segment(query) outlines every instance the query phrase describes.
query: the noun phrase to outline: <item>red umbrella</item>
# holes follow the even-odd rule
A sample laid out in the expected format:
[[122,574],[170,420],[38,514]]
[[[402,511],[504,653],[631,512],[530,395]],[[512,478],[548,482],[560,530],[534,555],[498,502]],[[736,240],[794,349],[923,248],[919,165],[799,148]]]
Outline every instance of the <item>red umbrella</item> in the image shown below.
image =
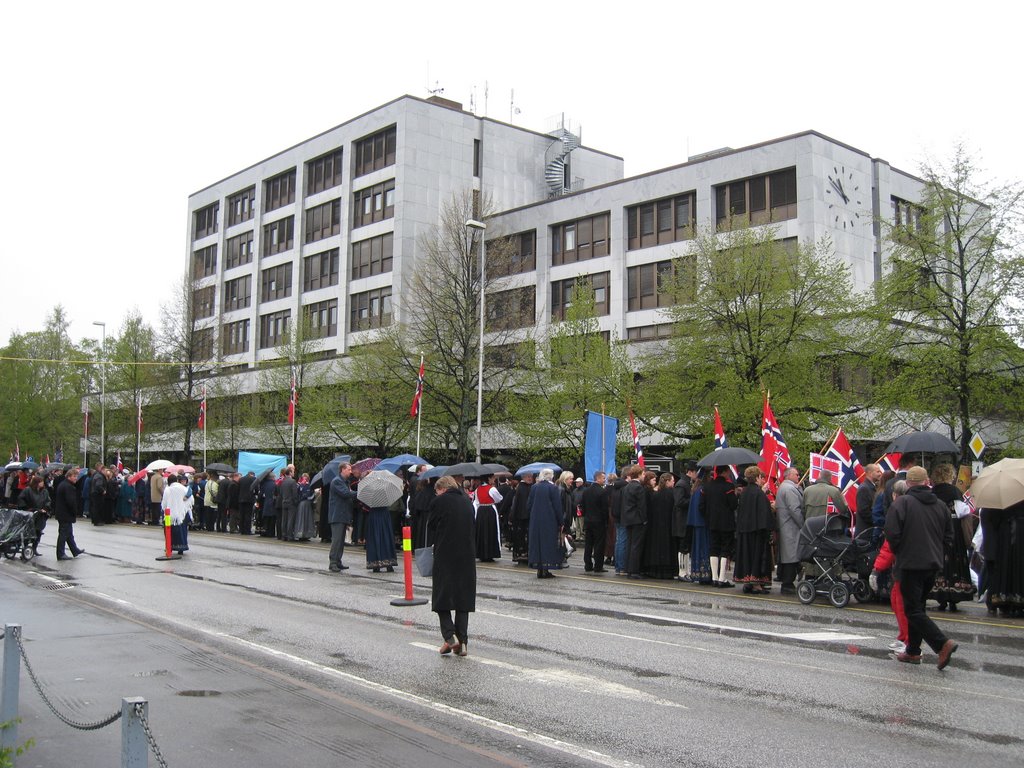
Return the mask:
[[128,477],[127,481],[129,485],[133,485],[140,480],[144,478],[148,474],[148,470],[142,469],[132,475]]
[[372,470],[383,461],[379,458],[368,458],[358,461],[352,465],[352,470],[362,474]]

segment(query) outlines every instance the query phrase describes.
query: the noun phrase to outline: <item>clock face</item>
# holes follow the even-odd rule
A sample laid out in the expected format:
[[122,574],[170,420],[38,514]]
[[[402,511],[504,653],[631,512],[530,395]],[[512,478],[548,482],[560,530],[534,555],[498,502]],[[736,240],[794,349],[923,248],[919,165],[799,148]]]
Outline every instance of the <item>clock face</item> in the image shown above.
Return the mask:
[[860,174],[841,166],[834,166],[828,175],[825,190],[825,199],[828,204],[828,215],[831,224],[837,228],[849,230],[869,220],[864,204],[866,191]]

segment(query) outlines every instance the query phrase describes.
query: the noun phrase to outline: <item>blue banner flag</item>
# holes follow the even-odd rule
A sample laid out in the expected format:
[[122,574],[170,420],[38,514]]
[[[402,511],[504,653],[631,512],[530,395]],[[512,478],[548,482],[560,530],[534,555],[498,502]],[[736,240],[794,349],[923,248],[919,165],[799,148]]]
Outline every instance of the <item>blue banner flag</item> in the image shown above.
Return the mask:
[[586,482],[593,482],[595,472],[602,471],[607,473],[614,472],[616,468],[616,451],[618,424],[618,419],[587,410],[585,427],[584,470]]

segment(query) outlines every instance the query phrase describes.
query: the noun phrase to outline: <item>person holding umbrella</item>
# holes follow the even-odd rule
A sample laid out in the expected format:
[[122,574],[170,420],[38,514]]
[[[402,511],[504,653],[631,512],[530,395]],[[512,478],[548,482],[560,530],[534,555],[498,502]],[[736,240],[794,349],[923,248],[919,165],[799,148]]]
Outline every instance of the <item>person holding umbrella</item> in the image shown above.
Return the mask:
[[367,568],[378,574],[382,568],[392,574],[397,563],[394,534],[389,506],[402,496],[404,489],[403,482],[391,472],[383,471],[372,471],[360,479],[357,489],[357,499],[369,508],[366,518],[366,556]]
[[442,476],[435,484],[435,499],[430,503],[428,527],[429,535],[434,547],[431,609],[437,614],[444,642],[438,652],[443,655],[454,653],[460,656],[468,655],[468,627],[469,613],[475,611],[476,579],[476,551],[474,535],[474,512],[472,503],[452,476]]

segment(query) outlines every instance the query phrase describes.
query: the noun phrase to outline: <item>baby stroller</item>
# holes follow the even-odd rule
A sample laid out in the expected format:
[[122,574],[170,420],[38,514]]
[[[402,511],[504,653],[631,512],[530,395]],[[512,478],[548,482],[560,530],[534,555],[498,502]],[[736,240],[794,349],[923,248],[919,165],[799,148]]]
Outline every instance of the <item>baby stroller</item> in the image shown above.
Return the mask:
[[852,594],[860,603],[872,598],[868,578],[876,552],[871,542],[872,530],[865,531],[862,535],[852,539],[848,531],[849,517],[836,514],[812,517],[806,520],[799,537],[798,556],[805,565],[803,579],[796,584],[797,595],[802,604],[810,605],[818,595],[827,596],[833,607],[840,608],[848,605]]
[[31,512],[2,508],[0,512],[0,554],[7,558],[12,559],[20,554],[21,561],[28,561],[35,557],[37,553],[36,548],[39,538],[36,515],[42,515],[45,521],[46,512]]

